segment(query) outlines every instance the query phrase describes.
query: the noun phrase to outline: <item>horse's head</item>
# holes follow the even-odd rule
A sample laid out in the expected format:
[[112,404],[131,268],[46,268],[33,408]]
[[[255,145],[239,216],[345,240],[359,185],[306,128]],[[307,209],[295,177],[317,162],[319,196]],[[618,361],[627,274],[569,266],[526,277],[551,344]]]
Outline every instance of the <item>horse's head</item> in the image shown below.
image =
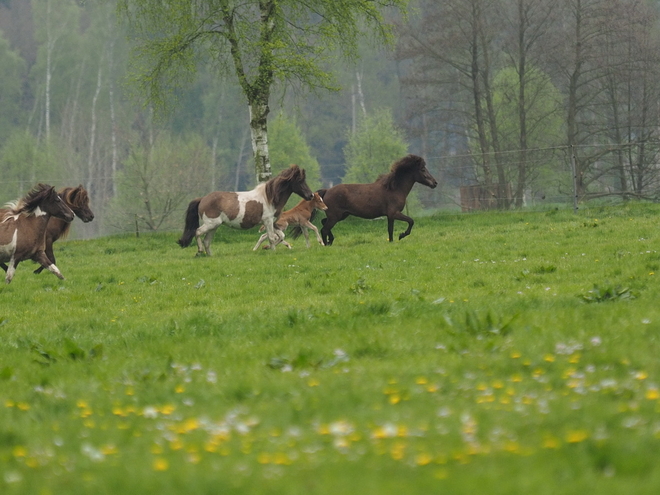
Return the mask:
[[54,187],[48,186],[48,188],[45,192],[42,200],[39,205],[39,208],[50,215],[68,222],[72,222],[75,216],[71,208],[69,207],[55,190]]
[[327,206],[321,197],[318,192],[314,192],[313,195],[312,202],[312,206],[323,211],[327,210],[328,208]]
[[411,159],[417,162],[415,177],[415,181],[421,184],[429,187],[433,189],[437,187],[438,181],[431,175],[426,166],[425,160],[421,157],[414,155],[409,155],[410,159]]
[[94,219],[94,215],[89,206],[89,197],[85,188],[80,184],[77,188],[66,188],[60,191],[60,195],[67,205],[71,208],[75,215],[79,217],[83,222],[88,223]]
[[282,177],[286,179],[290,185],[292,192],[309,201],[313,199],[313,193],[306,182],[306,173],[304,169],[300,169],[297,165],[291,165],[288,169],[281,173]]

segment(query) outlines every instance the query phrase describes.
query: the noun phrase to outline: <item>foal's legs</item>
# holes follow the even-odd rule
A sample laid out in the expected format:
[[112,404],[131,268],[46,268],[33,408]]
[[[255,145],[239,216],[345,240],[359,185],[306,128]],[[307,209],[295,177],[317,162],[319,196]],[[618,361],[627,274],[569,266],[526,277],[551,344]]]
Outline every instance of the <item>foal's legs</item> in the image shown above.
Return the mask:
[[316,235],[318,241],[321,245],[325,245],[322,239],[316,226],[309,221],[308,220],[305,224],[301,225],[303,227],[302,229],[304,233],[308,249],[310,246],[308,232],[304,227],[308,228],[313,230]]

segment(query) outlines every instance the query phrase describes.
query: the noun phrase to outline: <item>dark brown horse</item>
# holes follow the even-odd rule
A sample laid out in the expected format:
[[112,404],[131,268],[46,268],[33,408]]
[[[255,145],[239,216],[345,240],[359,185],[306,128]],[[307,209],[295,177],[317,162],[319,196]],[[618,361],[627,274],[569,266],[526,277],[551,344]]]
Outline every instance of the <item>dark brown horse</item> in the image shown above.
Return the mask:
[[52,186],[39,184],[23,198],[7,205],[5,209],[0,209],[0,265],[6,272],[6,283],[10,283],[14,275],[17,265],[24,260],[31,259],[39,263],[61,279],[64,277],[54,263],[49,260],[44,251],[45,245],[45,234],[48,222],[51,216],[70,222],[74,219],[74,213],[64,202]]
[[408,229],[399,235],[399,240],[410,234],[414,223],[413,219],[402,213],[408,195],[416,182],[434,189],[437,185],[437,180],[428,172],[424,159],[415,155],[408,155],[392,164],[390,173],[382,175],[373,183],[367,184],[340,184],[328,189],[322,189],[318,191],[327,206],[326,218],[322,220],[323,226],[321,230],[322,239],[326,245],[332,245],[334,238],[331,231],[335,224],[351,215],[368,219],[386,216],[388,221],[389,242],[393,241],[394,220],[400,220],[408,223]]
[[[79,218],[85,223],[91,222],[95,217],[89,206],[89,197],[85,188],[81,184],[77,187],[67,187],[57,191],[62,199],[78,218]],[[51,217],[47,225],[47,229],[45,235],[45,253],[54,265],[56,261],[53,250],[53,243],[59,239],[65,239],[69,233],[71,224],[60,218],[55,217]],[[42,265],[33,272],[38,274],[45,269]]]
[[275,249],[276,244],[280,242],[279,234],[274,227],[274,222],[279,216],[292,193],[295,193],[307,200],[312,199],[313,193],[305,181],[305,170],[293,164],[277,176],[249,191],[241,192],[229,192],[217,191],[191,201],[187,210],[184,232],[178,242],[181,247],[189,246],[193,237],[196,237],[198,249],[197,255],[211,255],[210,246],[214,233],[220,225],[225,224],[234,228],[249,229],[263,222],[267,232],[271,249]]

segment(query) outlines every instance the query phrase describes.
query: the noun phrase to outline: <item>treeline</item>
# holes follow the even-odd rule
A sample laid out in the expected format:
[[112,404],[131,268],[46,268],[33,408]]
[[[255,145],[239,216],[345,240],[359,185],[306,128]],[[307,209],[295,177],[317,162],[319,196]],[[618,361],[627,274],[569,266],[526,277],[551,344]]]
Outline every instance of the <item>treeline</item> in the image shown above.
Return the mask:
[[[488,204],[502,208],[520,206],[532,198],[551,197],[565,200],[571,196],[573,176],[580,199],[604,196],[656,198],[659,176],[658,166],[659,36],[656,2],[631,0],[415,0],[406,20],[396,19],[399,38],[392,54],[364,44],[361,60],[351,66],[334,62],[339,91],[307,95],[282,86],[271,105],[269,140],[274,173],[294,162],[308,169],[312,187],[349,181],[367,181],[386,170],[393,157],[410,151],[424,155],[443,186],[434,191],[420,191],[419,201],[428,208],[460,203],[457,187],[479,184],[495,199]],[[198,77],[175,95],[170,115],[155,115],[134,92],[130,76],[138,69],[130,63],[131,40],[126,25],[118,20],[113,1],[39,0],[0,0],[0,202],[21,196],[37,180],[60,186],[82,184],[89,190],[98,221],[78,229],[85,236],[124,230],[137,221],[141,230],[178,227],[182,209],[189,199],[215,189],[245,189],[255,185],[246,105],[230,74],[218,74],[211,63],[198,69]]]
[[[522,206],[527,194],[574,190],[580,200],[611,195],[626,198],[657,198],[660,184],[659,154],[660,38],[657,1],[639,0],[421,0],[419,16],[402,26],[397,59],[408,62],[401,83],[407,98],[405,119],[409,136],[415,136],[425,156],[465,155],[466,159],[453,161],[459,168],[444,171],[459,184],[471,180],[497,192],[497,207]],[[549,150],[542,159],[539,149]]]

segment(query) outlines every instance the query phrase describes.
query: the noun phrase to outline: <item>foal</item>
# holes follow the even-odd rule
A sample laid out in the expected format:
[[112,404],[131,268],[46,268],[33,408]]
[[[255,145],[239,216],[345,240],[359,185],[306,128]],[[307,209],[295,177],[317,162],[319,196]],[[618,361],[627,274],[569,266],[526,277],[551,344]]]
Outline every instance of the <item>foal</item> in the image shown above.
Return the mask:
[[[327,207],[317,191],[311,200],[302,200],[293,208],[282,213],[274,225],[276,231],[278,235],[279,241],[275,244],[282,243],[291,250],[291,245],[284,240],[284,231],[289,226],[298,226],[305,237],[307,248],[310,248],[308,229],[312,229],[316,235],[318,241],[322,246],[324,244],[316,226],[310,220],[315,209],[326,210]],[[253,249],[256,251],[263,242],[268,238],[268,234],[264,233],[259,240]],[[258,230],[262,233],[265,229],[265,225]],[[264,248],[269,248],[269,245]]]

